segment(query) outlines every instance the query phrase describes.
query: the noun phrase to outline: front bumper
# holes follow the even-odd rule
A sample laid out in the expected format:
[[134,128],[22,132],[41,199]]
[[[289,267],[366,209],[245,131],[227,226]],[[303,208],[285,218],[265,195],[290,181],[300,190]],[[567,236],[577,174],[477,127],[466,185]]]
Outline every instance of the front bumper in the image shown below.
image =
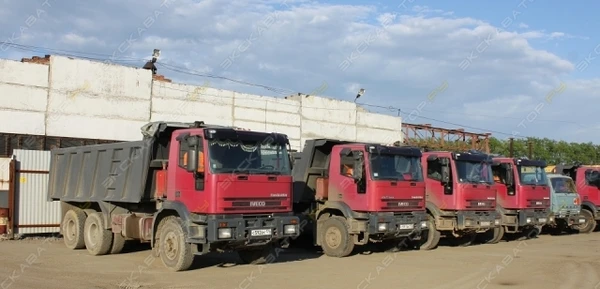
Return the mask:
[[563,221],[567,226],[572,227],[585,224],[586,220],[583,216],[578,213],[580,212],[560,212],[556,214],[555,215],[555,222],[551,223],[556,226],[558,221]]
[[518,214],[518,227],[529,226],[543,226],[554,222],[554,214],[548,210],[521,210]]
[[501,217],[499,213],[495,211],[459,211],[457,214],[457,230],[469,230],[474,229],[474,230],[494,228],[500,226],[501,222]]
[[279,215],[267,216],[263,215],[230,217],[223,215],[218,218],[212,218],[207,221],[207,240],[209,243],[216,242],[236,242],[243,241],[247,244],[264,244],[269,242],[286,238],[295,238],[300,235],[299,220],[298,216],[286,215]]
[[422,230],[426,230],[428,217],[427,213],[425,211],[421,212],[414,212],[390,214],[370,214],[369,217],[367,229],[369,235],[381,235],[382,238],[401,237],[406,237],[412,235],[416,235],[420,234]]

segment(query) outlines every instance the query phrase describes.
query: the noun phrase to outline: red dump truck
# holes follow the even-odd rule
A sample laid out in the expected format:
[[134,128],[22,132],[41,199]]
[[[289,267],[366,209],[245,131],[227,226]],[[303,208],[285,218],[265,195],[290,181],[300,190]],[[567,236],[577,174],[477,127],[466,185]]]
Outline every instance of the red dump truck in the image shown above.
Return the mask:
[[496,243],[500,241],[505,233],[520,234],[526,238],[537,236],[544,225],[554,222],[554,218],[550,208],[551,202],[550,195],[551,191],[547,183],[547,179],[545,170],[546,164],[544,161],[532,160],[521,158],[493,157],[494,164],[492,168],[497,190],[497,211],[502,215],[502,225],[498,234],[488,237],[486,241],[490,243]]
[[149,242],[166,267],[174,271],[186,270],[191,266],[194,256],[213,251],[237,251],[244,263],[263,263],[282,239],[299,236],[299,218],[293,216],[291,204],[292,192],[292,179],[288,151],[289,141],[285,134],[246,131],[229,127],[207,125],[198,121],[193,123],[152,122],[142,127],[143,140],[117,143],[56,149],[51,151],[48,197],[50,201],[60,201],[62,209],[61,232],[67,247],[71,249],[86,248],[91,255],[115,254],[121,251],[126,240]]
[[414,245],[414,240],[418,241],[422,232],[427,230],[427,217],[424,204],[425,190],[420,163],[421,152],[418,148],[385,146],[328,139],[306,140],[303,151],[296,154],[293,166],[294,186],[294,211],[306,225],[301,229],[303,237],[308,235],[313,244],[321,247],[326,255],[334,257],[344,257],[350,255],[356,245],[365,245],[370,241],[380,243],[388,241],[399,247],[404,239],[407,245]]
[[578,229],[583,232],[589,232],[595,230],[597,225],[597,221],[600,221],[600,167],[595,165],[593,166],[588,166],[580,164],[575,164],[573,165],[557,165],[554,170],[555,173],[565,175],[572,178],[576,185],[577,192],[581,198],[581,211],[580,213],[586,220],[585,226]]
[[427,212],[433,225],[428,231],[429,235],[423,240],[421,248],[426,249],[436,248],[441,237],[446,237],[456,245],[464,246],[472,244],[480,233],[484,233],[490,230],[495,230],[495,235],[499,233],[501,222],[500,216],[496,211],[496,189],[492,187],[494,185],[491,168],[493,159],[487,154],[476,151],[460,152],[436,151],[423,152],[422,160],[427,192]]

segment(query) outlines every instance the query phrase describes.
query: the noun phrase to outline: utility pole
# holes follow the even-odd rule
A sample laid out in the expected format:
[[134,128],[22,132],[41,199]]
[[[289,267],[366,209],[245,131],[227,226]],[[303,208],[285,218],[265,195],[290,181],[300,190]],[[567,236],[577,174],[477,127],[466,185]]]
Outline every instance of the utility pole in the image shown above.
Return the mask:
[[512,158],[514,157],[514,149],[513,144],[514,138],[510,137],[512,138],[509,138],[509,157]]

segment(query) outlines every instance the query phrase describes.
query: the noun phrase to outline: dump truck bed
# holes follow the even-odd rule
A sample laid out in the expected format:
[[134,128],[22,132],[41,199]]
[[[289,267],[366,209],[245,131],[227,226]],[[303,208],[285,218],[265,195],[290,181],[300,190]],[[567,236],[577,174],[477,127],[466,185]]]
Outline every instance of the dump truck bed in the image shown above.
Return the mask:
[[294,187],[293,189],[294,203],[313,202],[315,199],[316,178],[328,172],[329,160],[329,156],[334,145],[352,143],[347,141],[324,139],[315,139],[311,140],[306,140],[302,152],[294,153],[293,172]]
[[146,202],[152,201],[152,195],[146,189],[146,182],[148,178],[152,141],[148,139],[139,141],[83,146],[57,149],[51,151],[51,160],[49,177],[48,200],[55,200],[84,202],[93,201],[99,201],[133,203]]

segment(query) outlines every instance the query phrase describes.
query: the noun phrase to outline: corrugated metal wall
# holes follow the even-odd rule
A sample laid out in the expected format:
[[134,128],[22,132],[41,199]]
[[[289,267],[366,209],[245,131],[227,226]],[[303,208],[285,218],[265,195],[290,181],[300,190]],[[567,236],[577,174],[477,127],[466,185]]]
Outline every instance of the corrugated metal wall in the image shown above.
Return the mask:
[[17,167],[16,182],[16,223],[16,228],[15,233],[20,234],[49,233],[59,232],[59,228],[61,213],[60,202],[47,202],[48,173],[50,165],[50,151],[20,150],[14,150],[14,154],[18,163]]
[[0,208],[8,208],[8,200],[9,180],[9,171],[11,158],[0,158]]

